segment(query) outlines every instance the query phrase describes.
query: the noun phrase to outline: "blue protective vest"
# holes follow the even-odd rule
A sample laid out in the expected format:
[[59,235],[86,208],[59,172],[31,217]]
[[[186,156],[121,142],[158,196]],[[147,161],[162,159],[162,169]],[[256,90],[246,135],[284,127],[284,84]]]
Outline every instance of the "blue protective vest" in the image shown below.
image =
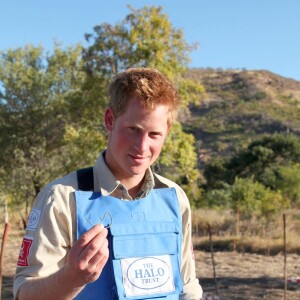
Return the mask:
[[182,227],[180,210],[175,188],[153,189],[145,198],[133,201],[124,201],[111,196],[103,196],[99,193],[79,191],[75,193],[77,216],[77,238],[92,227],[92,224],[101,223],[105,226],[111,224],[108,235],[109,249],[109,259],[97,281],[87,285],[75,299],[81,300],[142,299],[151,299],[178,300],[182,289],[182,283],[180,270],[181,262]]

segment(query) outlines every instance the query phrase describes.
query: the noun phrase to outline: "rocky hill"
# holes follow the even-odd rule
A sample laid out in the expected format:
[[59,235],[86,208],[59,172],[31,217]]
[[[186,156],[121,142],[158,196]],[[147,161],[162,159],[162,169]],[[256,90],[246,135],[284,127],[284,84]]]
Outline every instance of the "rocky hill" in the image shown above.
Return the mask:
[[290,132],[300,136],[300,82],[277,75],[267,71],[228,70],[198,69],[191,69],[189,72],[189,78],[199,79],[205,87],[206,92],[203,97],[200,105],[191,107],[191,116],[185,123],[186,129],[194,134],[197,140],[200,167],[213,156],[223,155],[228,155],[236,147],[242,146],[247,144],[254,139],[264,134],[272,134],[276,132]]

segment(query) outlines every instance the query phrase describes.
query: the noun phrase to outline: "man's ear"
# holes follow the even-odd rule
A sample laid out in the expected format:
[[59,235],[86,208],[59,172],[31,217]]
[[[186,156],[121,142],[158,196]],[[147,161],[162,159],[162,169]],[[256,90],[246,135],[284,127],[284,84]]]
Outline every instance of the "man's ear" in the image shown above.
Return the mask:
[[167,135],[169,134],[172,128],[172,124],[171,126],[168,126]]
[[105,125],[108,131],[112,131],[114,125],[114,121],[115,119],[111,108],[107,108],[105,112],[105,118],[104,116]]
[[173,123],[170,122],[170,124],[168,121],[167,128],[168,126],[167,131],[167,136],[169,134],[172,128]]

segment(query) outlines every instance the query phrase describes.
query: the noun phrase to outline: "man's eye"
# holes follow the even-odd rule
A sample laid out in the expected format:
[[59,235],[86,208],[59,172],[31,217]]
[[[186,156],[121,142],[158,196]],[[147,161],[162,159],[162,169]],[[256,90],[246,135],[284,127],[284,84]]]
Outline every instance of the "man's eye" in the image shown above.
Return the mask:
[[134,127],[129,127],[129,130],[132,132],[138,132],[138,128]]
[[154,136],[160,136],[162,134],[159,132],[152,132],[151,135]]

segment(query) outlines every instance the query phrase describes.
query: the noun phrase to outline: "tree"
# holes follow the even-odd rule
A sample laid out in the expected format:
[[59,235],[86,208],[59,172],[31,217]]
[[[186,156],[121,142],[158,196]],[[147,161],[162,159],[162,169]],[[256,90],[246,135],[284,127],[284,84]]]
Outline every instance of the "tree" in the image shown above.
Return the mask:
[[212,159],[205,165],[203,173],[205,180],[206,180],[205,187],[207,191],[218,189],[222,189],[224,187],[224,183],[226,183],[228,178],[226,165],[227,165],[227,159],[218,157]]
[[235,212],[239,209],[241,214],[247,217],[254,213],[260,216],[262,216],[268,219],[272,214],[277,212],[288,205],[288,204],[283,198],[281,194],[266,187],[262,184],[250,178],[245,178],[245,179],[237,177],[233,185],[227,187],[230,194],[231,202],[231,206]]
[[[97,91],[100,91],[99,84],[107,83],[113,75],[130,67],[150,67],[157,68],[175,82],[179,89],[182,100],[182,111],[186,110],[189,104],[199,102],[204,90],[200,82],[191,80],[186,77],[189,54],[193,47],[186,43],[182,31],[174,28],[161,7],[145,7],[136,10],[129,6],[130,12],[120,23],[115,25],[105,24],[94,26],[94,32],[85,35],[89,46],[84,49],[83,56],[86,71],[88,75],[86,85],[90,94],[97,98]],[[199,178],[199,173],[197,169],[197,160],[193,137],[183,131],[183,127],[179,123],[174,125],[173,132],[170,137],[164,148],[162,155],[157,164],[164,175],[173,169],[176,181],[185,183],[186,191],[193,191],[194,198],[199,196],[199,190],[195,189],[195,183]]]
[[278,176],[276,177],[274,185],[275,185],[277,190],[281,192],[284,196],[291,200],[292,204],[300,206],[300,164],[298,163],[299,164],[295,164],[288,166],[280,166],[278,170]]
[[232,174],[231,178],[233,178],[237,175],[243,177],[254,176],[257,180],[270,187],[275,188],[272,184],[273,183],[266,180],[270,176],[265,176],[267,172],[272,172],[276,177],[276,169],[280,166],[288,164],[289,162],[298,163],[300,162],[300,139],[296,136],[292,134],[275,134],[266,136],[254,141],[248,145],[247,149],[240,152],[231,159],[227,166],[227,168],[232,170]]
[[239,236],[239,225],[240,217],[247,218],[254,214],[265,219],[267,225],[271,220],[273,215],[283,209],[289,206],[289,202],[281,196],[283,194],[271,190],[271,189],[256,181],[251,178],[239,178],[237,177],[233,185],[228,185],[226,189],[230,199],[231,207],[236,214],[236,232]]
[[85,68],[94,84],[94,86],[105,79],[110,80],[113,75],[128,68],[135,67],[152,67],[158,69],[172,79],[178,85],[182,100],[183,98],[182,106],[186,108],[191,102],[198,103],[205,90],[199,81],[188,79],[186,75],[188,70],[187,65],[190,61],[189,54],[195,47],[185,42],[182,30],[174,28],[164,12],[162,7],[146,6],[140,9],[135,9],[129,5],[130,13],[120,22],[115,25],[105,23],[94,27],[94,33],[89,33],[84,36],[89,44],[83,53],[83,58],[85,62]]
[[[114,25],[104,24],[94,27],[94,34],[87,34],[88,47],[84,48],[80,45],[63,50],[57,44],[52,54],[44,53],[43,48],[30,46],[0,53],[0,147],[2,154],[0,161],[0,170],[4,172],[6,192],[11,194],[16,204],[22,204],[25,198],[27,212],[33,199],[43,186],[56,177],[81,167],[93,164],[100,150],[105,147],[106,132],[102,123],[104,111],[108,101],[107,90],[109,82],[114,74],[129,67],[156,67],[171,78],[178,85],[183,101],[183,108],[187,109],[188,103],[199,101],[203,90],[201,83],[186,79],[188,53],[193,49],[184,40],[182,31],[174,29],[161,8],[145,7],[136,11],[130,7],[130,12],[121,23]],[[199,194],[197,190],[199,174],[197,168],[197,161],[192,136],[184,132],[181,125],[177,123],[169,139],[162,155],[162,160],[158,162],[163,174],[173,169],[176,180],[183,182],[186,189],[197,198]],[[174,149],[175,144],[179,147]]]
[[[41,47],[28,46],[0,53],[0,146],[1,152],[0,165],[5,174],[5,182],[6,192],[12,194],[16,204],[26,203],[26,214],[30,206],[31,202],[46,183],[65,172],[66,168],[66,162],[70,154],[66,150],[64,139],[66,127],[74,117],[74,112],[70,111],[70,103],[81,97],[81,85],[86,75],[81,71],[80,61],[81,47],[77,46],[72,49],[62,50],[57,46],[52,55],[45,55]],[[77,112],[79,119],[81,113]]]
[[129,6],[130,12],[121,22],[113,26],[105,23],[94,27],[94,34],[85,34],[86,40],[91,44],[84,52],[84,56],[87,68],[90,72],[112,77],[110,76],[131,67],[151,67],[158,68],[163,72],[170,76],[174,75],[175,69],[180,74],[184,71],[189,60],[188,55],[192,48],[184,41],[183,32],[172,27],[167,15],[163,13],[162,7],[145,7],[136,10]]
[[236,152],[230,158],[219,160],[213,160],[206,165],[204,172],[205,177],[207,180],[207,189],[214,188],[218,186],[222,186],[222,181],[224,183],[233,184],[236,177],[245,178],[252,178],[257,181],[274,190],[276,190],[282,176],[281,168],[285,166],[291,166],[300,162],[300,138],[292,134],[272,134],[274,135],[265,136],[254,141],[244,148]]
[[154,169],[160,173],[164,170],[164,175],[180,184],[187,194],[193,205],[195,206],[199,205],[199,199],[201,196],[201,192],[199,188],[200,180],[198,171],[195,167],[197,164],[197,157],[194,145],[195,143],[195,139],[193,135],[188,134],[183,131],[180,122],[174,124],[172,130],[167,138],[159,159],[154,166]]

